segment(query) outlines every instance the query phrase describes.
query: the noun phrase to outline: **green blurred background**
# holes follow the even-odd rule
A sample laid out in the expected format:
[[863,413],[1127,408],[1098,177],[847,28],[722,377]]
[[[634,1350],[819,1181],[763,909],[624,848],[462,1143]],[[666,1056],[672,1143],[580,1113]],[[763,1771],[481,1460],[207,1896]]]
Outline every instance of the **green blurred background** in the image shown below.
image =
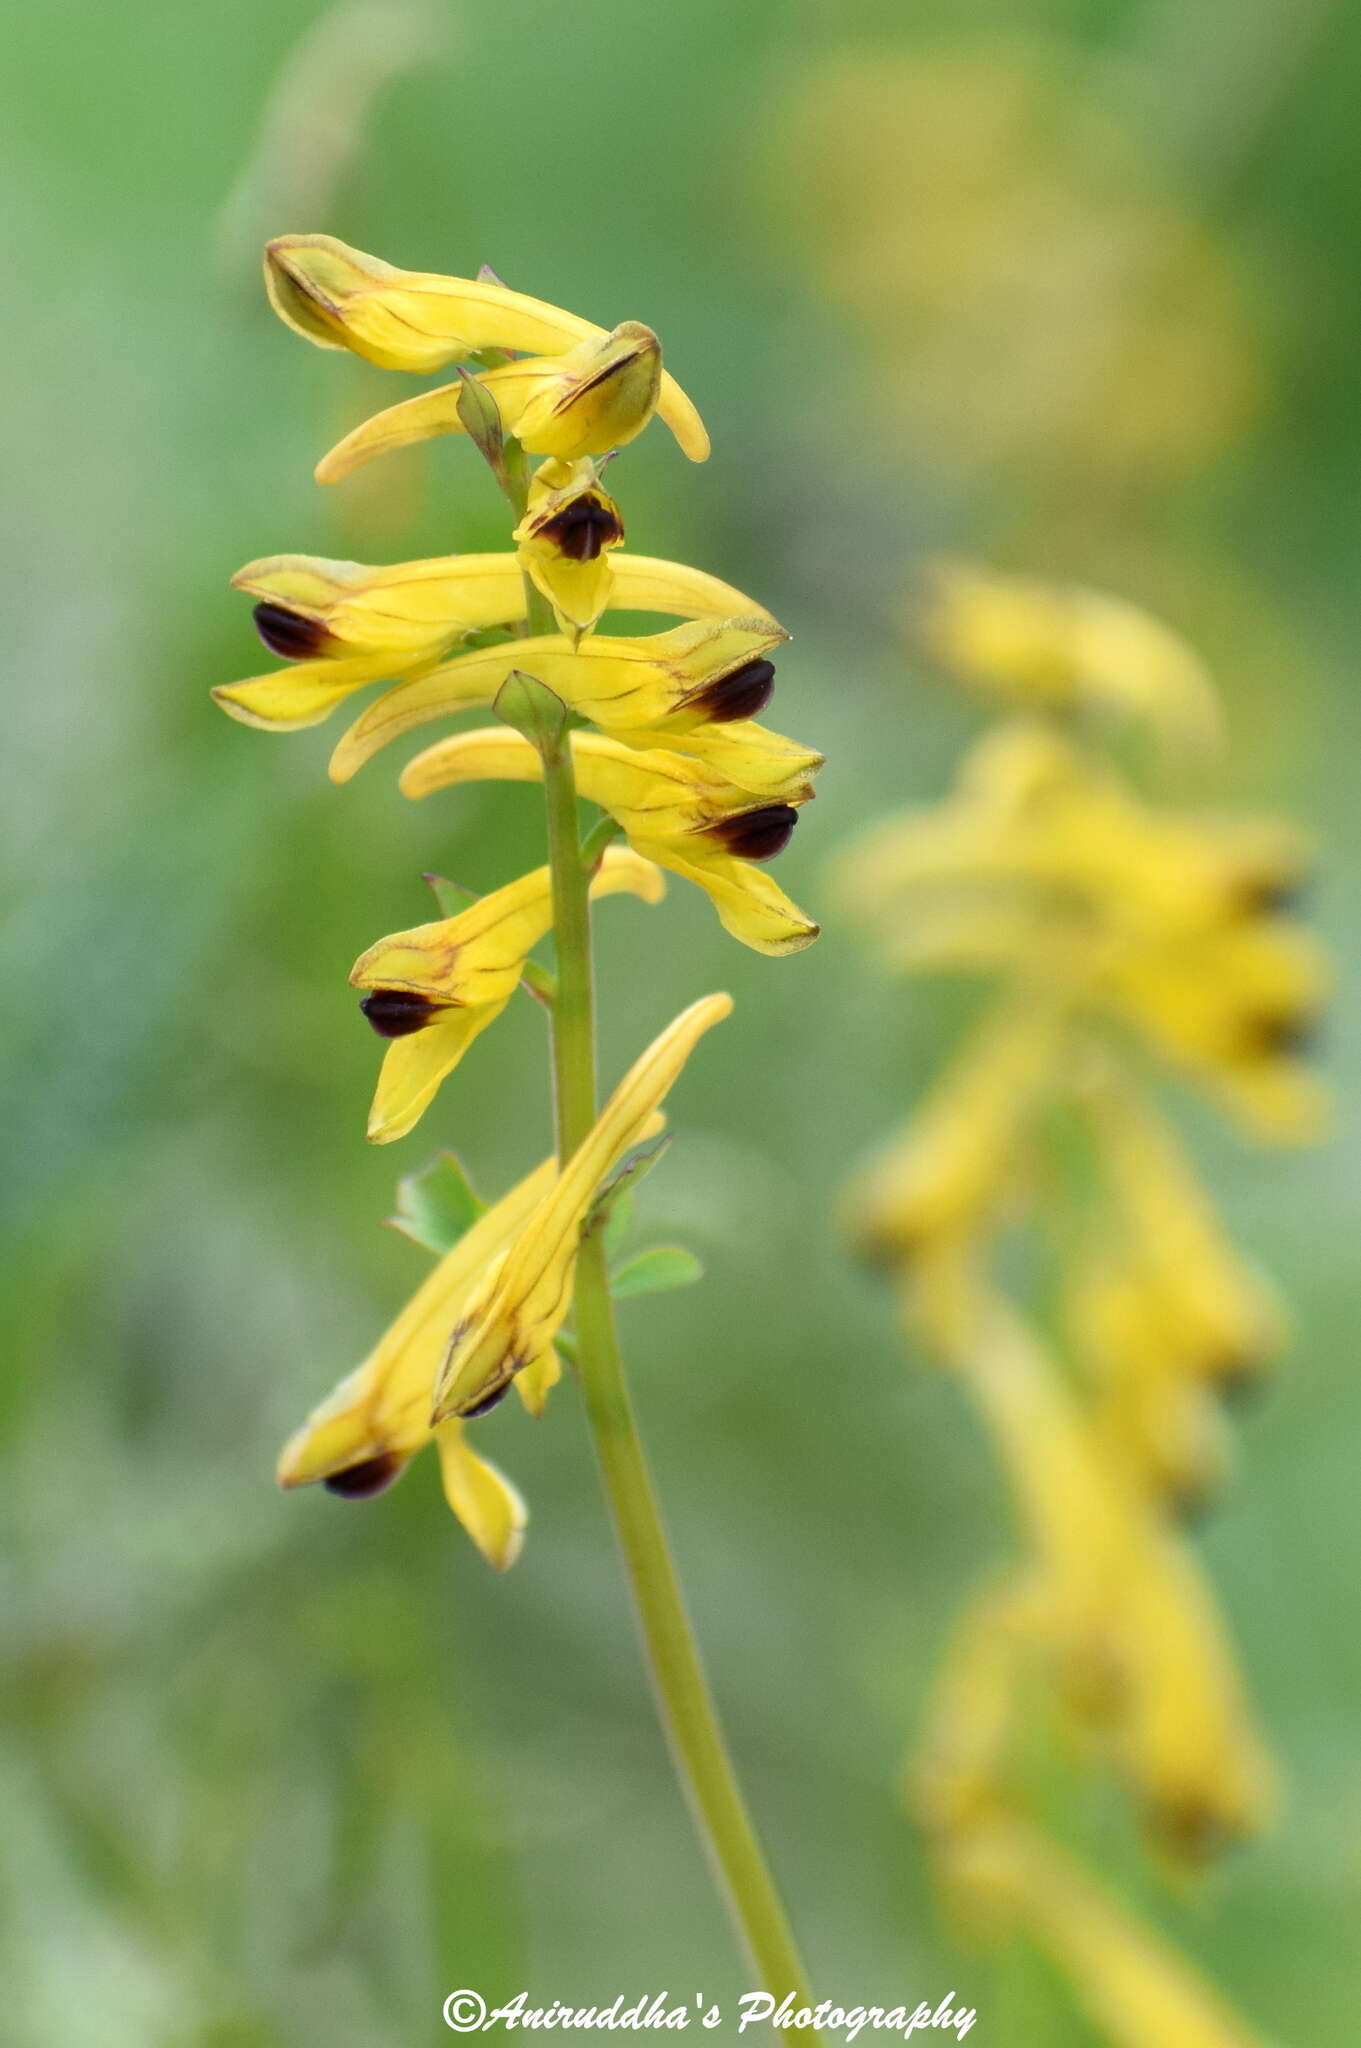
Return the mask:
[[497,1581],[444,1510],[432,1464],[368,1508],[272,1487],[277,1442],[385,1325],[425,1262],[381,1223],[395,1178],[449,1142],[494,1193],[547,1149],[541,1015],[517,1004],[401,1146],[366,1148],[362,1122],[378,1055],[344,978],[363,945],[426,914],[422,867],[492,887],[533,857],[538,806],[514,788],[406,806],[385,759],[341,792],[325,781],[331,730],[269,740],[219,716],[207,688],[266,666],[226,576],[247,557],[287,549],[379,560],[501,544],[500,507],[468,448],[444,443],[322,493],[310,463],[346,425],[416,387],[301,344],[266,314],[255,263],[266,233],[323,228],[414,268],[475,269],[604,321],[647,319],[714,432],[714,459],[693,470],[656,429],[613,472],[635,547],[706,566],[765,600],[792,629],[774,721],[829,754],[823,791],[779,873],[828,926],[812,953],[772,964],[736,947],[679,884],[661,913],[610,903],[600,917],[606,1074],[699,991],[726,985],[739,1003],[675,1096],[679,1142],[640,1200],[640,1235],[689,1242],[709,1267],[702,1289],[623,1311],[645,1429],[720,1701],[820,1989],[852,2003],[960,1994],[981,2009],[978,2041],[1066,2048],[1094,2038],[1039,1966],[955,1948],[893,1786],[952,1612],[1008,1536],[996,1475],[951,1390],[903,1360],[887,1296],[843,1260],[834,1219],[842,1177],[915,1097],[954,1024],[947,1003],[882,979],[833,901],[824,870],[849,833],[893,803],[935,793],[973,727],[968,710],[907,664],[896,619],[912,558],[939,546],[1116,588],[1181,626],[1215,666],[1236,730],[1225,794],[1300,811],[1328,847],[1317,909],[1345,967],[1336,1029],[1340,1141],[1323,1154],[1272,1158],[1196,1124],[1232,1221],[1296,1303],[1299,1341],[1279,1384],[1245,1422],[1239,1484],[1202,1539],[1293,1794],[1284,1826],[1193,1898],[1152,1908],[1276,2042],[1351,2048],[1361,2013],[1361,1643],[1356,1602],[1361,1388],[1353,1353],[1361,1195],[1348,1093],[1361,1053],[1346,997],[1359,928],[1357,475],[1361,472],[1361,17],[1335,0],[965,0],[474,6],[56,1],[11,15],[3,99],[11,685],[1,769],[9,878],[5,1134],[0,1962],[7,2042],[145,2048],[437,2042],[445,1991],[606,2002],[622,1989],[731,2000],[744,1985],[656,1730],[575,1396],[564,1388],[538,1426],[507,1405],[482,1427],[533,1505],[525,1557]]

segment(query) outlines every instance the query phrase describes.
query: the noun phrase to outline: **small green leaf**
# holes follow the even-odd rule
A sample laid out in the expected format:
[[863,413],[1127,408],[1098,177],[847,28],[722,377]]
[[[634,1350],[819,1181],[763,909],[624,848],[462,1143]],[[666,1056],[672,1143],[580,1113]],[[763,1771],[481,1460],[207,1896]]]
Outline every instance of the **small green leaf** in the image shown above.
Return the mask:
[[421,878],[431,890],[439,907],[445,916],[453,916],[470,907],[480,900],[477,892],[432,872],[425,872]]
[[457,411],[466,431],[503,487],[506,475],[504,437],[499,411],[494,400],[481,383],[461,367],[458,373],[462,386],[457,403]]
[[672,1141],[672,1133],[664,1133],[631,1148],[602,1183],[596,1194],[583,1224],[583,1235],[607,1223],[612,1209],[625,1193],[631,1194],[661,1157]]
[[450,1250],[488,1209],[470,1184],[458,1159],[447,1150],[425,1167],[399,1180],[396,1193],[396,1213],[387,1220],[390,1226],[424,1248],[442,1256]]
[[699,1259],[687,1249],[677,1246],[653,1247],[638,1254],[611,1276],[611,1291],[617,1299],[627,1299],[665,1292],[695,1284],[703,1277],[703,1267]]
[[567,708],[561,699],[538,679],[520,670],[513,670],[493,700],[493,710],[499,719],[528,739],[542,757],[551,756],[559,746],[566,728]]

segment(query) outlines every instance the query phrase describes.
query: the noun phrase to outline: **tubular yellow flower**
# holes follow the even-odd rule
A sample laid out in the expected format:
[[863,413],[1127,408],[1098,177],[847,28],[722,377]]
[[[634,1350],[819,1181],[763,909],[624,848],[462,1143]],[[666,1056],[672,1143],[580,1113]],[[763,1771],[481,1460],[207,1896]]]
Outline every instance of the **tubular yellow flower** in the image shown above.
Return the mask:
[[430,1391],[448,1335],[485,1268],[501,1256],[555,1180],[556,1162],[549,1158],[485,1214],[442,1257],[365,1361],[342,1381],[283,1448],[277,1474],[280,1485],[290,1488],[319,1481],[346,1499],[367,1499],[394,1481],[434,1434],[438,1440],[442,1475],[449,1504],[479,1548],[498,1569],[508,1568],[519,1551],[526,1519],[523,1501],[504,1475],[470,1450],[456,1421],[431,1431],[429,1417]]
[[387,692],[371,703],[337,745],[330,764],[331,779],[342,784],[388,743],[431,721],[492,702],[514,669],[533,675],[580,715],[621,736],[646,733],[649,745],[685,734],[711,721],[746,719],[766,703],[773,687],[774,669],[766,655],[789,636],[767,617],[696,621],[660,634],[635,638],[589,635],[576,649],[562,636],[533,637],[467,652]]
[[[269,648],[295,665],[273,674],[217,688],[211,694],[231,716],[264,729],[290,730],[321,722],[346,696],[377,680],[395,681],[428,670],[470,633],[515,625],[525,617],[526,599],[519,555],[494,553],[435,558],[382,567],[299,555],[276,555],[249,563],[232,578],[233,586],[256,596],[255,624]],[[766,617],[742,592],[701,571],[655,558],[617,554],[594,565],[604,572],[606,608],[659,612],[691,620],[724,620],[735,616]]]
[[487,1277],[456,1328],[436,1386],[433,1419],[476,1412],[497,1398],[513,1377],[549,1348],[569,1307],[572,1277],[583,1228],[599,1184],[637,1141],[682,1070],[699,1037],[732,1012],[731,997],[717,993],[693,1003],[645,1051],[617,1086],[591,1131],[521,1228],[501,1267]]
[[1157,1303],[1174,1355],[1211,1386],[1226,1390],[1257,1380],[1282,1349],[1287,1338],[1283,1313],[1275,1294],[1229,1243],[1181,1145],[1148,1096],[1108,1066],[1091,1076],[1083,1097],[1091,1116],[1105,1173],[1145,1289]]
[[[656,334],[637,322],[625,322],[603,338],[585,340],[567,355],[519,360],[478,374],[474,381],[494,403],[504,432],[513,435],[527,452],[569,460],[602,455],[630,442],[645,428],[660,400],[661,350]],[[355,428],[321,458],[314,472],[319,483],[333,484],[380,455],[434,438],[465,433],[465,386],[462,379],[383,410]]]
[[613,581],[608,554],[626,538],[618,507],[600,483],[598,467],[593,460],[566,461],[550,457],[531,479],[525,515],[512,533],[520,548],[520,559],[540,591],[552,602],[560,631],[578,636],[592,628],[610,604]]
[[[604,330],[572,314],[493,282],[401,270],[326,235],[289,235],[271,241],[265,255],[265,283],[274,310],[295,331],[323,347],[347,349],[382,367],[426,373],[486,349],[521,351],[552,358],[610,339]],[[710,452],[708,438],[693,404],[669,375],[662,371],[655,403],[689,459],[702,462]]]
[[1265,2048],[1265,2044],[1161,1938],[1139,1923],[1091,1874],[1032,1829],[1013,1821],[974,1830],[950,1846],[945,1867],[951,1883],[990,1918],[998,1912],[1026,1927],[1068,1975],[1094,2024],[1121,2048]]
[[1203,1577],[1187,1547],[1165,1531],[1153,1527],[1148,1540],[1134,1547],[1122,1588],[1121,1646],[1130,1680],[1127,1710],[1115,1735],[1118,1760],[1138,1792],[1146,1823],[1156,1843],[1177,1863],[1197,1867],[1227,1846],[1260,1834],[1274,1817],[1277,1803],[1276,1775],[1254,1726],[1223,1629]]
[[[772,956],[802,950],[818,935],[818,929],[753,862],[772,858],[784,848],[797,820],[797,805],[813,796],[807,781],[785,802],[756,805],[747,791],[714,777],[695,759],[663,750],[636,751],[604,735],[579,731],[570,738],[579,794],[608,811],[623,828],[635,852],[695,883],[709,894],[727,931],[755,950]],[[525,738],[501,726],[453,735],[414,758],[398,780],[403,793],[415,799],[454,784],[483,779],[540,781],[544,772],[541,756]]]
[[1219,706],[1205,666],[1181,638],[1134,605],[1094,591],[1003,575],[965,562],[941,560],[928,564],[910,622],[927,656],[961,680],[1019,707],[1070,711],[1090,704],[1145,721],[1168,742],[1213,748],[1223,739]]
[[1064,1004],[1048,995],[1006,1001],[984,1018],[964,1052],[944,1072],[922,1108],[851,1195],[850,1227],[863,1252],[880,1260],[914,1260],[935,1240],[977,1235],[1014,1193],[1023,1164],[1027,1132],[1059,1066],[1066,1025]]
[[[545,866],[485,896],[460,914],[386,937],[364,952],[350,973],[351,985],[370,991],[361,1007],[377,1034],[390,1040],[370,1113],[367,1134],[372,1142],[388,1143],[411,1130],[470,1046],[501,1014],[517,988],[530,952],[552,925],[550,870]],[[607,848],[591,890],[597,897],[625,891],[657,903],[666,885],[655,867],[627,849]]]
[[1095,1392],[1094,1420],[1100,1438],[1113,1462],[1178,1514],[1197,1514],[1223,1488],[1230,1466],[1227,1433],[1213,1385],[1200,1371],[1200,1358],[1189,1352],[1165,1300],[1136,1261],[1092,1258],[1070,1272],[1065,1290],[1067,1325],[1076,1356],[1090,1376]]
[[1027,1572],[1012,1568],[988,1581],[970,1601],[959,1618],[933,1686],[924,1735],[908,1769],[905,1790],[909,1806],[924,1827],[934,1835],[950,1836],[1005,1814],[1008,1802],[1008,1754],[1021,1702],[1021,1676],[1035,1646],[1033,1589]]

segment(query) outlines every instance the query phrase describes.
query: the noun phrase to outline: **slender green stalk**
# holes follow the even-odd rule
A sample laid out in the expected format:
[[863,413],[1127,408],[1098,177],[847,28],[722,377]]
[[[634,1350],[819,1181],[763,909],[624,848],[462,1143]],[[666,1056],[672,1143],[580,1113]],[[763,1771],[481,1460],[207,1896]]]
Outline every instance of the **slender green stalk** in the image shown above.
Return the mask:
[[[587,1231],[578,1255],[574,1299],[578,1374],[607,1498],[633,1592],[660,1715],[683,1787],[739,1937],[777,2010],[789,1998],[794,2012],[813,2005],[800,1959],[728,1754],[682,1595],[624,1376],[601,1233]],[[588,868],[582,857],[570,737],[565,733],[543,760],[557,964],[557,990],[552,1015],[557,1147],[560,1159],[568,1159],[590,1130],[596,1114],[596,1057]],[[527,632],[552,631],[551,612],[526,576]],[[786,2041],[818,2044],[815,2030],[790,2026],[779,2029]]]

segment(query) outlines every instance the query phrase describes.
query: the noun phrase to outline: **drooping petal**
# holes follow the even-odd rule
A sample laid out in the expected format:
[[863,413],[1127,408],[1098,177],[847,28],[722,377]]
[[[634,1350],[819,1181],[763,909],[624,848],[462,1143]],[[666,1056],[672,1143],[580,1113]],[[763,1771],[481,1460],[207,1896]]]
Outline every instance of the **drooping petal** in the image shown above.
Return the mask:
[[435,1419],[476,1409],[549,1346],[567,1312],[581,1230],[599,1183],[639,1138],[680,1073],[698,1038],[732,1012],[728,995],[710,995],[693,1004],[660,1035],[622,1079],[589,1134],[520,1233],[502,1268],[471,1304],[444,1361],[435,1398]]
[[[563,310],[490,281],[400,270],[326,235],[289,235],[270,242],[265,259],[266,287],[275,310],[296,332],[324,347],[348,349],[383,367],[427,373],[488,347],[551,357],[608,337],[605,329]],[[709,453],[709,441],[695,407],[672,377],[663,371],[657,409],[691,460],[703,461]]]
[[516,1375],[514,1383],[516,1391],[526,1411],[536,1418],[542,1415],[550,1391],[561,1380],[562,1368],[557,1351],[551,1346]]
[[387,1144],[406,1135],[421,1118],[446,1078],[453,1072],[473,1043],[503,1013],[519,975],[500,999],[471,1007],[452,1007],[439,1011],[433,1021],[412,1035],[395,1038],[386,1049],[368,1116],[366,1136],[372,1143]]
[[492,1567],[503,1573],[515,1562],[522,1548],[529,1514],[523,1498],[498,1467],[474,1453],[466,1442],[462,1423],[455,1418],[441,1424],[434,1433],[440,1464],[443,1489],[449,1506]]
[[339,704],[363,686],[391,676],[392,660],[365,656],[302,661],[280,670],[234,684],[217,686],[210,692],[215,701],[236,721],[266,730],[298,730],[323,722]]
[[530,484],[526,513],[512,535],[519,545],[519,558],[538,589],[552,603],[559,630],[576,638],[594,626],[609,604],[613,581],[608,556],[623,543],[624,529],[617,505],[601,484],[597,464],[589,459],[569,463],[552,457],[540,466]]

